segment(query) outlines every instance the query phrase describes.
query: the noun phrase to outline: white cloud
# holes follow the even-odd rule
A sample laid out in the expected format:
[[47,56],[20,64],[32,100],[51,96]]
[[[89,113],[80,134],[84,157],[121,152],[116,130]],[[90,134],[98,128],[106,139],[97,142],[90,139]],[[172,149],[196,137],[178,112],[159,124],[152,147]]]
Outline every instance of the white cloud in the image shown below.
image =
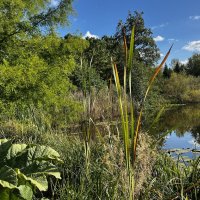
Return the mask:
[[180,60],[179,62],[184,65],[186,65],[188,63],[188,59],[184,59],[186,60]]
[[200,16],[198,15],[194,16],[190,16],[189,19],[194,20],[200,20]]
[[90,33],[90,31],[87,31],[85,35],[84,34],[83,38],[88,38],[86,37],[91,38],[95,38],[96,39],[100,37],[96,35]]
[[164,41],[165,38],[159,35],[158,36],[154,38],[153,37],[154,41],[159,42]]
[[181,49],[183,49],[189,51],[193,51],[200,52],[200,40],[196,41],[192,41],[190,42]]
[[162,28],[168,25],[170,23],[166,22],[168,23],[164,23],[156,26],[151,27],[152,30],[160,28]]

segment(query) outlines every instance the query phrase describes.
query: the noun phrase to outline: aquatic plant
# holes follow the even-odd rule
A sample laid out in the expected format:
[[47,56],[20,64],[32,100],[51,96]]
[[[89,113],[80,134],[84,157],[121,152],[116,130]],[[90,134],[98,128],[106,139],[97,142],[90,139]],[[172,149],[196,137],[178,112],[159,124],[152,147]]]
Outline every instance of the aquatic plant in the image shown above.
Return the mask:
[[[139,136],[140,128],[144,106],[147,96],[156,77],[169,56],[172,46],[167,53],[160,65],[156,68],[154,73],[149,82],[140,110],[138,120],[137,118],[136,129],[134,126],[135,122],[134,111],[134,105],[132,99],[131,102],[130,113],[128,109],[127,94],[128,89],[130,97],[132,97],[131,71],[134,66],[133,64],[134,50],[134,33],[135,27],[133,27],[131,37],[130,47],[128,50],[125,34],[124,32],[124,44],[125,56],[124,77],[123,94],[122,92],[118,73],[117,66],[114,62],[113,65],[113,71],[116,89],[117,89],[119,106],[120,110],[122,129],[122,135],[123,139],[125,156],[126,166],[129,178],[129,191],[130,195],[129,199],[134,199],[134,187],[135,183],[134,176],[134,166],[137,154],[138,136]],[[129,83],[129,87],[127,87],[127,82]],[[128,73],[128,78],[126,77]]]

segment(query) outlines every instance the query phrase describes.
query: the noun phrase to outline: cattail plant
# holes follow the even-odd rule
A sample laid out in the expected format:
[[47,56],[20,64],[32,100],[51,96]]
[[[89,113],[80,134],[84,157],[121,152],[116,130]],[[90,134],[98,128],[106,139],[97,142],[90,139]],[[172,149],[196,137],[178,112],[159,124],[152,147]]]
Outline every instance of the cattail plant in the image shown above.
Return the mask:
[[[137,150],[138,139],[144,106],[147,96],[152,85],[156,77],[169,56],[172,46],[171,47],[166,55],[160,65],[156,68],[154,73],[150,80],[145,94],[143,100],[140,110],[138,120],[137,118],[136,129],[134,126],[135,122],[134,109],[133,99],[131,98],[131,102],[128,102],[127,97],[128,94],[132,97],[132,89],[131,77],[132,73],[131,72],[133,67],[134,47],[134,41],[135,35],[134,33],[135,27],[132,28],[130,46],[128,50],[125,31],[124,32],[124,39],[123,37],[124,42],[125,58],[124,75],[123,92],[122,91],[116,63],[112,63],[113,73],[115,82],[115,86],[117,91],[119,106],[120,113],[122,126],[122,134],[124,146],[125,159],[126,165],[127,173],[129,177],[129,194],[130,194],[129,198],[130,200],[134,199],[134,187],[135,183],[134,176],[134,165],[136,160]],[[128,110],[128,103],[130,104],[130,110]],[[129,84],[129,87],[127,87],[127,80]],[[128,78],[126,77],[128,73]]]

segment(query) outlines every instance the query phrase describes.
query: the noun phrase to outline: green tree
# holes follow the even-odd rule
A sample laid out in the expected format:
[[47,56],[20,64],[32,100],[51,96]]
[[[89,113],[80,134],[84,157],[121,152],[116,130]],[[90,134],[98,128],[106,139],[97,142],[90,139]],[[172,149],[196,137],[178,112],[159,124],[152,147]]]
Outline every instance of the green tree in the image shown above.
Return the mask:
[[130,43],[131,32],[133,27],[134,25],[135,27],[135,59],[140,62],[144,62],[146,66],[150,66],[154,65],[156,61],[160,58],[159,50],[154,40],[152,35],[152,31],[148,28],[145,27],[145,25],[143,17],[143,12],[138,12],[136,11],[132,14],[130,11],[127,17],[125,22],[123,24],[122,20],[118,23],[116,32],[115,37],[118,42],[122,44],[124,35],[126,36],[127,42],[128,47]]
[[[132,79],[133,97],[136,102],[136,105],[140,105],[144,95],[152,69],[151,67],[155,65],[158,60],[160,56],[159,50],[153,38],[151,30],[145,26],[143,17],[143,13],[142,13],[136,11],[132,14],[130,11],[125,22],[120,21],[117,26],[117,30],[114,37],[118,43],[122,50],[118,52],[122,55],[124,55],[124,47],[123,42],[125,36],[128,47],[130,45],[131,33],[133,26],[135,27],[135,39],[134,56],[132,74]],[[123,69],[125,64],[123,60],[118,61],[118,68],[121,73],[121,77],[123,74]],[[153,90],[152,95],[155,93],[158,98],[158,94],[156,91],[158,90]],[[119,53],[117,57],[120,57]]]
[[108,81],[112,76],[112,70],[111,63],[112,51],[113,47],[110,47],[109,49],[110,41],[109,39],[105,40],[104,38],[100,39],[96,38],[86,38],[86,39],[89,43],[89,48],[86,49],[84,53],[84,57],[85,57],[87,61],[99,74],[102,79]]
[[136,12],[132,15],[130,12],[124,24],[121,20],[117,26],[117,30],[114,36],[104,36],[100,39],[90,38],[86,38],[90,45],[88,49],[86,49],[85,54],[86,57],[89,62],[91,61],[93,66],[100,75],[103,80],[107,80],[112,77],[111,58],[112,56],[113,61],[118,65],[119,76],[123,77],[124,59],[125,61],[124,52],[124,47],[123,43],[124,29],[126,35],[127,41],[127,45],[129,46],[132,27],[135,25],[136,28],[135,33],[135,58],[136,63],[142,62],[144,67],[148,66],[150,67],[155,64],[155,63],[159,58],[159,51],[153,39],[151,30],[145,27],[144,20],[142,15],[143,13]]
[[180,73],[181,71],[181,69],[178,61],[175,66],[173,71],[176,73]]
[[0,96],[1,108],[7,112],[10,108],[10,113],[15,113],[17,109],[21,108],[21,112],[24,109],[28,109],[32,106],[46,112],[46,117],[48,117],[50,121],[55,121],[59,122],[62,118],[68,120],[75,118],[77,112],[73,112],[76,107],[76,104],[71,94],[74,88],[69,78],[76,66],[74,53],[78,53],[79,44],[78,40],[73,40],[73,47],[71,44],[72,40],[68,41],[51,34],[51,35],[41,37],[33,38],[22,48],[18,49],[18,54],[16,54],[17,60],[12,59],[8,61],[4,59],[4,63],[0,64],[1,72],[0,87],[1,92]]
[[23,1],[22,0],[10,1],[4,0],[0,2],[0,65],[1,69],[0,90],[0,109],[10,117],[14,117],[19,116],[19,113],[24,116],[24,113],[33,108],[38,110],[43,113],[48,122],[52,125],[54,125],[63,121],[68,121],[75,118],[78,114],[77,110],[80,106],[74,101],[72,93],[74,88],[69,77],[76,67],[77,57],[82,54],[87,45],[86,41],[80,38],[72,38],[62,39],[55,34],[54,29],[58,26],[68,23],[68,17],[72,10],[71,5],[72,1],[60,0],[56,6],[52,5],[49,0]]
[[9,58],[13,51],[19,48],[25,44],[30,38],[46,31],[51,30],[61,25],[68,23],[68,17],[72,12],[72,0],[60,0],[56,6],[52,5],[50,0],[34,0],[36,1],[29,0],[23,1],[25,0],[18,0],[12,1],[2,0],[0,3],[0,63],[5,59]]
[[78,66],[73,73],[71,77],[71,79],[74,85],[76,85],[79,89],[85,93],[86,92],[90,92],[90,91],[92,87],[98,89],[96,90],[100,90],[105,84],[105,83],[101,78],[99,73],[97,73],[96,69],[89,65],[87,62],[83,61],[82,66]]
[[172,59],[171,63],[171,67],[175,73],[181,73],[185,72],[185,65],[180,62],[179,59]]
[[170,78],[171,77],[172,69],[167,66],[167,65],[166,63],[163,71],[163,77],[168,78]]
[[195,54],[190,58],[189,59],[188,64],[186,66],[186,70],[187,74],[189,74],[195,76],[200,76],[200,54]]
[[196,103],[200,102],[200,77],[195,77],[191,75],[187,75],[183,73],[172,73],[171,76],[171,78],[167,80],[166,81],[164,85],[164,93],[167,99],[174,103]]

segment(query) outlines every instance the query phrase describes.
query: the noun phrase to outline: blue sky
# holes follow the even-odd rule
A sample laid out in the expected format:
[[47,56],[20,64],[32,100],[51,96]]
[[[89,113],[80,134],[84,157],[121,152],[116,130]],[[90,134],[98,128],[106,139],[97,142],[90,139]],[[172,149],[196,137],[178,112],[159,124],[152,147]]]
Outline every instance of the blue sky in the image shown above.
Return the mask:
[[176,58],[184,62],[195,52],[200,53],[200,0],[74,0],[73,7],[77,14],[74,16],[70,17],[71,25],[58,30],[63,37],[68,33],[76,33],[84,35],[87,33],[90,37],[92,35],[100,37],[104,35],[111,35],[115,33],[116,27],[119,20],[122,19],[124,22],[130,9],[131,13],[136,10],[145,12],[144,13],[145,26],[152,29],[153,35],[159,48],[160,48],[161,55],[166,53],[169,48],[171,43],[175,43],[168,62],[169,64],[172,58]]

